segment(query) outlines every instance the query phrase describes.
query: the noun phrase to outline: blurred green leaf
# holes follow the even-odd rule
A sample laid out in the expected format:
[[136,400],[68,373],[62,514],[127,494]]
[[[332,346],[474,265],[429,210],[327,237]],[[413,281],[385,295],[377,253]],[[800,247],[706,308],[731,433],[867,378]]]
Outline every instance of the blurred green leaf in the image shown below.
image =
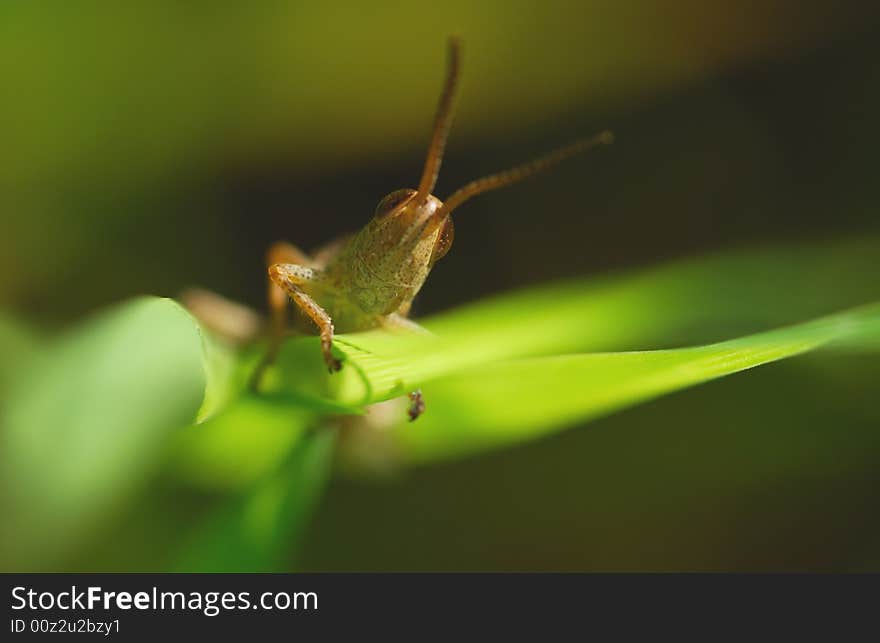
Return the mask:
[[[0,503],[6,518],[0,531],[4,569],[46,569],[85,546],[92,534],[102,533],[125,512],[144,484],[170,462],[177,482],[223,491],[234,490],[233,500],[218,498],[226,523],[241,513],[240,538],[266,539],[266,520],[293,533],[298,514],[304,518],[323,478],[321,461],[330,451],[329,442],[312,440],[300,450],[297,446],[307,428],[326,413],[356,413],[360,410],[303,392],[255,395],[243,394],[247,378],[260,354],[259,347],[240,353],[203,333],[191,315],[170,299],[142,298],[119,305],[87,321],[64,336],[46,343],[38,353],[29,331],[13,321],[0,321],[0,348],[4,355],[3,382],[10,379],[10,397],[0,412],[0,437],[2,441]],[[294,484],[295,496],[283,496],[285,483]],[[164,515],[161,507],[154,507],[155,517]]]
[[205,378],[199,328],[180,306],[168,299],[141,298],[117,306],[95,317],[49,346],[25,369],[0,414],[0,467],[3,521],[1,537],[4,566],[22,569],[51,568],[54,560],[77,546],[87,533],[117,508],[154,467],[171,432],[191,424],[204,396]]
[[313,410],[290,399],[246,394],[235,403],[205,422],[194,426],[180,434],[173,458],[175,472],[186,482],[211,489],[239,489],[255,482],[270,472],[276,470],[287,454],[316,416]]
[[249,389],[249,380],[266,347],[259,344],[237,354],[212,338],[205,337],[205,349],[208,386],[197,425],[179,435],[172,458],[175,474],[189,483],[215,490],[241,489],[273,472],[306,429],[317,424],[327,416],[361,414],[361,407],[336,401],[329,396],[326,368],[320,355],[310,343],[289,342],[282,350],[277,361],[277,368],[269,370],[261,382],[259,395]]
[[285,559],[296,546],[329,475],[335,436],[333,430],[317,430],[298,442],[289,453],[285,463],[278,472],[257,483],[255,487],[230,501],[200,527],[184,549],[178,565],[179,571],[194,572],[244,572],[277,571],[285,567]]
[[206,380],[204,397],[197,416],[197,422],[203,422],[211,418],[233,402],[246,387],[248,368],[250,361],[246,356],[240,355],[233,349],[207,333],[201,333],[201,338]]

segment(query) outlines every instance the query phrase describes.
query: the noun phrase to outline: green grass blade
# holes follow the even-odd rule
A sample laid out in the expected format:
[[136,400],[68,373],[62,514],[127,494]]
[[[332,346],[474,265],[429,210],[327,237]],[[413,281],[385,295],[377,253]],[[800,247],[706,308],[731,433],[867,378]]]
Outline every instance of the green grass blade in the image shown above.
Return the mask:
[[686,343],[706,343],[825,315],[880,298],[880,288],[874,276],[880,261],[880,236],[737,250],[688,259],[619,275],[601,276],[530,288],[491,298],[427,319],[426,326],[439,335],[465,336],[473,333],[473,324],[478,321],[490,327],[500,344],[521,341],[527,336],[535,354],[590,350],[625,350],[672,347]]
[[[880,264],[880,238],[737,252],[680,262],[629,275],[575,281],[529,289],[495,297],[423,321],[435,336],[407,335],[377,332],[338,336],[336,346],[354,367],[331,379],[337,400],[353,404],[389,399],[434,378],[503,360],[568,352],[640,350],[713,342],[815,317],[876,299],[880,294],[876,281],[869,278]],[[313,338],[290,341],[300,354],[317,351]]]
[[720,343],[681,349],[635,352],[580,354],[519,360],[489,365],[479,371],[463,372],[428,383],[423,387],[429,410],[415,425],[403,424],[394,430],[395,451],[405,460],[421,462],[466,454],[537,438],[576,422],[604,415],[690,386],[840,342],[853,346],[875,343],[880,334],[880,305],[872,305],[809,322]]

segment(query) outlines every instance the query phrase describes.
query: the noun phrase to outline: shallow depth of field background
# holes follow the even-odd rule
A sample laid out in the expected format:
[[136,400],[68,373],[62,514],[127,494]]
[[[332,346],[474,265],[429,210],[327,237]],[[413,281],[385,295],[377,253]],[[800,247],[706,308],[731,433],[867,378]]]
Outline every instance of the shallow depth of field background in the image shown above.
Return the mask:
[[[878,233],[877,159],[880,148],[880,47],[877,11],[864,3],[528,2],[356,3],[244,3],[233,7],[186,3],[53,5],[12,1],[0,9],[0,293],[1,305],[46,330],[59,329],[101,306],[141,293],[172,296],[196,284],[262,309],[265,246],[285,238],[308,249],[365,223],[383,194],[416,184],[444,71],[446,35],[458,32],[464,41],[463,89],[437,193],[442,198],[467,181],[604,128],[613,128],[619,141],[532,181],[471,201],[456,214],[456,242],[415,303],[416,316],[524,285],[631,268],[731,248]],[[536,443],[376,480],[336,477],[319,507],[300,558],[309,570],[880,569],[878,496],[880,448],[876,355],[786,361],[680,393]]]

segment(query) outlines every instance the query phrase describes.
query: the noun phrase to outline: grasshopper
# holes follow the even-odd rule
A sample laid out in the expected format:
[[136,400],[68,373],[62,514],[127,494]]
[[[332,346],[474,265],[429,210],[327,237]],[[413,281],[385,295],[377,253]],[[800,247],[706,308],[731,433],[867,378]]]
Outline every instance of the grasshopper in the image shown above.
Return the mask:
[[[444,202],[432,194],[439,172],[453,116],[460,69],[460,42],[454,37],[449,39],[447,73],[436,114],[426,160],[418,188],[395,190],[380,201],[370,222],[358,233],[325,246],[311,257],[292,244],[278,241],[267,252],[268,284],[268,302],[271,316],[269,348],[252,381],[257,387],[263,370],[275,360],[285,333],[289,298],[318,330],[323,358],[330,372],[338,371],[343,364],[332,354],[333,333],[360,331],[379,327],[420,331],[421,327],[408,318],[413,299],[420,290],[434,265],[449,252],[455,234],[451,213],[469,199],[479,194],[518,182],[593,146],[612,143],[613,135],[608,131],[575,142],[522,165],[473,181],[456,191]],[[425,407],[420,394],[412,393],[410,415],[414,420]]]

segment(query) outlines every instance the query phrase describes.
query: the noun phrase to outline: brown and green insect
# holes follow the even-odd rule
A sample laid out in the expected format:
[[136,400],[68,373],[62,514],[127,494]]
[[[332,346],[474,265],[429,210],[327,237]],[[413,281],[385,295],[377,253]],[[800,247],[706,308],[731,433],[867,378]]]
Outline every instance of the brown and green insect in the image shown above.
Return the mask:
[[[343,366],[331,351],[334,333],[360,331],[380,327],[420,330],[419,326],[408,318],[412,300],[422,287],[434,264],[448,253],[453,241],[454,231],[451,213],[473,196],[517,182],[591,147],[612,142],[612,132],[605,131],[595,136],[577,141],[530,162],[472,182],[457,190],[444,202],[432,194],[437,179],[452,118],[460,67],[460,46],[456,37],[449,40],[447,76],[437,111],[425,166],[417,188],[396,190],[381,199],[371,220],[358,234],[329,244],[310,257],[293,245],[283,242],[273,244],[267,255],[269,283],[268,300],[272,317],[270,346],[265,359],[255,374],[253,382],[257,385],[263,370],[276,358],[287,324],[288,297],[310,319],[319,332],[323,357],[331,374]],[[416,419],[425,406],[419,394],[412,398],[411,418]]]

